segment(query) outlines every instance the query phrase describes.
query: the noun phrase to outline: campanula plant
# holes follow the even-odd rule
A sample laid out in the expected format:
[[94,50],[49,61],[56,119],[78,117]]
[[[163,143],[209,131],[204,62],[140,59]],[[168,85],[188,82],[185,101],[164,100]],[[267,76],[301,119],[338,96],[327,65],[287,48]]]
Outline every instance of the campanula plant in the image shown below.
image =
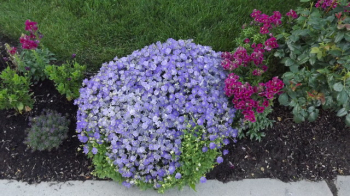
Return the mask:
[[294,122],[301,122],[306,120],[313,121],[317,119],[320,107],[336,111],[338,117],[345,117],[345,123],[350,126],[350,26],[349,7],[350,3],[347,1],[325,0],[318,0],[314,6],[312,2],[309,9],[299,8],[295,12],[299,15],[293,28],[289,33],[280,34],[276,36],[279,43],[285,43],[281,48],[276,51],[275,56],[281,57],[285,66],[290,70],[284,74],[282,78],[286,86],[283,94],[280,95],[279,102],[283,105],[293,107]]
[[[57,89],[60,94],[65,95],[68,101],[70,101],[79,97],[79,90],[81,86],[81,84],[84,78],[84,74],[86,70],[86,66],[84,65],[80,65],[78,62],[74,61],[72,62],[68,62],[63,64],[59,66],[55,65],[50,65],[46,66],[45,71],[49,78],[51,80],[54,82]],[[75,57],[75,53],[73,56]]]
[[[77,120],[77,128],[78,138],[83,144],[83,152],[92,158],[95,168],[95,173],[100,177],[108,177],[120,182],[127,187],[134,185],[144,188],[154,187],[161,192],[165,189],[175,186],[192,185],[197,181],[205,182],[205,169],[196,168],[202,165],[206,168],[224,160],[208,149],[217,151],[230,141],[226,137],[236,138],[238,130],[231,127],[236,110],[230,106],[223,92],[225,79],[227,75],[220,65],[222,53],[213,51],[210,47],[195,44],[190,40],[179,40],[169,39],[164,43],[159,42],[135,51],[131,55],[121,58],[116,58],[108,63],[104,63],[99,72],[92,78],[83,80],[83,86],[80,90],[80,97],[73,102],[78,105]],[[188,165],[188,152],[193,152],[194,148],[201,156],[193,157],[194,165]],[[189,170],[193,173],[194,178],[190,178]],[[194,138],[200,142],[192,142]],[[200,130],[197,126],[204,127]],[[208,157],[204,160],[202,156]]]
[[61,143],[68,137],[67,133],[68,133],[70,121],[67,117],[67,115],[64,116],[57,112],[52,110],[48,110],[44,109],[41,115],[29,119],[30,123],[29,122],[30,128],[26,129],[27,136],[24,142],[33,151],[37,151],[35,150],[41,151],[46,150],[50,151],[54,148],[58,148]]
[[45,66],[49,65],[50,61],[57,60],[53,57],[54,55],[48,49],[43,46],[40,42],[43,36],[38,30],[37,22],[26,20],[25,25],[25,29],[30,35],[24,34],[20,37],[21,51],[17,51],[16,47],[7,46],[9,51],[10,59],[15,66],[18,71],[23,73],[27,73],[30,78],[35,82],[47,78],[44,72]]

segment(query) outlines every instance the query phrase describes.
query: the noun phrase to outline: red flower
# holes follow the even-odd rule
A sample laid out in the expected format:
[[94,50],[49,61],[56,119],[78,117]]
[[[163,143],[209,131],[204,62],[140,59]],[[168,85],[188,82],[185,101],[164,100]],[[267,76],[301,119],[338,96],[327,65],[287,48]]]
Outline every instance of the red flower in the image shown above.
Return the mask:
[[17,50],[17,48],[16,47],[12,47],[10,51],[8,52],[12,55],[16,55],[15,54]]
[[287,14],[286,12],[286,16],[292,17],[294,19],[298,18],[298,16],[295,11],[291,9]]
[[31,20],[26,20],[25,25],[25,30],[30,32],[33,33],[36,31],[37,31],[38,27],[37,26],[37,22],[29,21]]
[[20,38],[20,43],[22,44],[22,48],[24,49],[28,49],[30,50],[32,49],[36,49],[38,47],[38,43],[35,41],[31,40],[30,36],[26,35],[25,35],[21,37]]

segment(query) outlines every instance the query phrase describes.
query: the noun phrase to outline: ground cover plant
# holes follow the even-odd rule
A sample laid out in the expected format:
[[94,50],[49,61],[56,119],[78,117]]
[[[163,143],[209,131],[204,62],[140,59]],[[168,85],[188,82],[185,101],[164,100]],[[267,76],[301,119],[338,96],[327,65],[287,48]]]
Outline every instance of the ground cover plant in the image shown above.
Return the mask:
[[[320,119],[315,123],[294,124],[287,110],[271,99],[280,92],[283,83],[275,76],[279,74],[274,67],[282,66],[273,55],[274,50],[288,55],[290,51],[285,46],[282,38],[290,39],[287,34],[293,27],[294,21],[301,15],[291,10],[282,15],[276,11],[268,15],[254,9],[252,16],[256,21],[252,26],[244,25],[243,33],[235,42],[244,45],[231,53],[217,53],[206,47],[187,41],[170,39],[165,43],[157,43],[136,51],[130,55],[104,64],[98,74],[86,78],[83,82],[84,87],[80,91],[80,98],[75,101],[76,106],[64,95],[63,88],[55,90],[56,84],[69,82],[70,75],[55,73],[60,79],[53,82],[44,79],[32,83],[28,91],[35,101],[32,107],[19,114],[13,110],[0,110],[0,124],[2,129],[0,157],[4,158],[0,168],[0,177],[36,181],[55,179],[87,179],[94,178],[91,173],[121,181],[128,187],[135,184],[143,188],[155,188],[162,192],[170,187],[188,185],[194,188],[196,183],[215,178],[224,181],[235,179],[258,177],[273,177],[288,181],[306,178],[314,180],[332,179],[336,174],[349,174],[350,151],[347,149],[349,129],[345,127],[346,118],[342,120],[338,118],[330,110],[320,110]],[[27,152],[22,131],[28,128],[28,116],[38,116],[44,108],[49,108],[68,114],[70,121],[68,138],[60,147],[49,152]],[[266,135],[264,139],[255,131],[242,135],[240,141],[235,139],[238,130],[230,126],[234,116],[239,116],[241,111],[242,121],[258,131],[263,127],[257,123],[276,121],[275,126],[265,129]],[[1,61],[1,70],[9,65],[8,71],[17,68],[13,56],[19,52],[14,48],[8,46]],[[284,27],[283,38],[278,36],[279,19],[284,17],[289,23]],[[347,24],[342,24],[343,19],[336,13],[338,28],[346,32]],[[224,100],[231,102],[248,101],[249,109],[244,104],[239,108],[234,108],[239,103],[221,104]],[[223,72],[219,62],[231,72],[229,79],[234,79],[232,83],[223,81],[230,74]],[[25,25],[34,32],[36,23],[30,21]],[[244,138],[254,135],[260,142],[253,142]],[[88,154],[92,162],[77,152],[76,149]],[[288,82],[283,90],[294,89],[301,86],[289,86]],[[252,92],[245,93],[242,98],[236,91],[247,90]],[[225,97],[224,85],[226,88],[226,95],[233,96],[229,101]],[[334,85],[330,87],[338,93],[339,86]],[[248,88],[234,88],[233,83]],[[28,72],[17,72],[23,77]],[[43,167],[36,168],[36,163],[41,163]],[[80,148],[78,139],[85,144]],[[323,9],[323,1],[319,1],[319,6]],[[233,137],[233,141],[229,139],[224,137]],[[220,85],[222,92],[218,94]],[[67,160],[63,165],[62,160]]]
[[66,118],[67,114],[65,116],[60,114],[55,111],[47,110],[43,110],[42,115],[29,119],[30,123],[29,124],[30,128],[27,129],[28,135],[24,143],[28,145],[28,147],[32,149],[32,151],[38,150],[40,151],[47,150],[51,151],[54,147],[57,149],[62,142],[68,137],[67,133],[69,128],[70,121]]
[[[162,192],[171,187],[188,185],[193,188],[200,179],[205,180],[204,174],[213,167],[216,159],[219,164],[224,160],[217,151],[230,141],[226,138],[235,138],[238,130],[231,127],[235,112],[234,108],[228,106],[228,102],[225,96],[221,93],[224,86],[223,80],[226,76],[220,65],[221,61],[220,55],[207,46],[197,45],[190,40],[179,40],[169,39],[164,43],[158,42],[134,52],[126,57],[118,58],[103,65],[98,74],[89,80],[84,80],[84,86],[80,91],[80,97],[74,101],[78,107],[77,126],[78,138],[84,145],[84,153],[89,154],[96,166],[96,173],[101,177],[109,177],[121,182],[126,186],[137,185],[143,188],[153,187]],[[186,140],[195,138],[195,143]]]

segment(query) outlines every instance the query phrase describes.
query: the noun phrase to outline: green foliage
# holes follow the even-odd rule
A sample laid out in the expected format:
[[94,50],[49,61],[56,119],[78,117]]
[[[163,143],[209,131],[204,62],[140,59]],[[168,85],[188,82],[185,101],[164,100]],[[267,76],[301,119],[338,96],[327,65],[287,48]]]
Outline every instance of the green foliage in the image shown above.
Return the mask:
[[[218,138],[214,141],[207,140],[203,140],[197,136],[202,135],[206,130],[201,126],[197,126],[193,127],[192,128],[190,124],[185,131],[182,137],[181,152],[180,159],[181,167],[176,169],[176,171],[171,175],[164,179],[164,183],[161,183],[161,187],[157,192],[163,193],[168,189],[176,186],[180,189],[185,186],[190,186],[194,191],[196,185],[199,181],[199,179],[212,169],[215,165],[215,159],[221,154],[218,149],[210,149],[208,145],[212,142],[219,146],[222,145],[222,138]],[[176,179],[174,175],[179,172],[182,176],[180,179]],[[208,152],[202,152],[202,147],[208,147]]]
[[[339,4],[336,9],[331,9],[327,12],[313,7],[309,9],[298,8],[297,12],[299,16],[290,34],[278,35],[280,41],[285,43],[284,47],[277,51],[274,56],[283,57],[282,62],[290,69],[282,77],[286,86],[284,93],[280,95],[279,102],[283,105],[293,107],[293,113],[295,122],[301,122],[306,120],[313,121],[317,119],[320,107],[337,111],[337,116],[345,116],[346,124],[350,125],[350,51],[350,31],[345,28],[341,28],[341,25],[350,23],[350,18],[348,13],[344,11],[344,4]],[[343,15],[341,18],[336,17],[341,11]]]
[[15,55],[14,57],[15,61],[13,63],[17,65],[19,71],[23,73],[27,73],[30,78],[35,82],[46,79],[47,77],[44,71],[45,67],[49,65],[50,61],[56,60],[53,56],[55,55],[52,53],[46,48],[41,49],[37,48],[38,49],[30,50],[23,50],[21,51],[19,56]]
[[84,78],[84,73],[86,69],[86,65],[81,65],[77,62],[75,61],[72,66],[69,62],[60,66],[52,65],[46,66],[45,71],[45,72],[49,77],[50,80],[54,81],[56,87],[59,93],[63,95],[66,95],[67,100],[70,101],[79,97],[79,90],[81,86],[83,78]]
[[14,109],[21,114],[24,111],[29,111],[33,107],[34,101],[31,97],[34,93],[29,93],[30,85],[30,79],[27,75],[23,76],[18,75],[15,71],[8,67],[1,72],[0,79],[0,109]]
[[26,129],[27,136],[24,142],[30,148],[34,151],[38,150],[41,151],[46,150],[50,151],[54,148],[58,149],[59,145],[69,136],[67,135],[69,128],[70,120],[55,111],[49,110],[43,110],[42,114],[33,118],[30,118],[30,128]]
[[272,106],[266,107],[263,113],[257,113],[256,116],[256,122],[245,121],[242,126],[238,129],[239,131],[239,139],[246,137],[247,137],[251,140],[257,140],[260,142],[263,137],[265,137],[265,133],[261,131],[263,130],[273,126],[274,120],[269,119],[267,116],[269,114],[273,111]]

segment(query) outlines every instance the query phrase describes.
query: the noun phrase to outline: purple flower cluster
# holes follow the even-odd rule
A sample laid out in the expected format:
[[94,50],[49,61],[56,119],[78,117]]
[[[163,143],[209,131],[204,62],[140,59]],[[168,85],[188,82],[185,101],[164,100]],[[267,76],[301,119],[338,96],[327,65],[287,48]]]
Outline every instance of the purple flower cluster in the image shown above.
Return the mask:
[[[136,181],[134,179],[149,183],[156,183],[163,180],[167,175],[176,174],[176,178],[181,178],[181,174],[174,171],[180,166],[179,157],[174,155],[181,155],[181,136],[188,123],[192,125],[198,124],[206,127],[206,131],[200,138],[207,140],[214,138],[235,135],[231,126],[235,111],[232,107],[228,107],[228,101],[224,94],[224,80],[227,76],[221,65],[221,53],[217,53],[207,46],[196,45],[190,40],[179,40],[169,39],[164,43],[157,42],[140,50],[134,51],[131,55],[103,64],[99,73],[90,80],[86,79],[82,82],[84,87],[80,91],[80,96],[74,103],[79,107],[77,115],[77,126],[78,138],[82,143],[95,142],[108,146],[106,155],[115,166],[117,171],[131,183]],[[95,155],[98,149],[89,149],[87,145],[83,148],[85,153],[91,152]]]

